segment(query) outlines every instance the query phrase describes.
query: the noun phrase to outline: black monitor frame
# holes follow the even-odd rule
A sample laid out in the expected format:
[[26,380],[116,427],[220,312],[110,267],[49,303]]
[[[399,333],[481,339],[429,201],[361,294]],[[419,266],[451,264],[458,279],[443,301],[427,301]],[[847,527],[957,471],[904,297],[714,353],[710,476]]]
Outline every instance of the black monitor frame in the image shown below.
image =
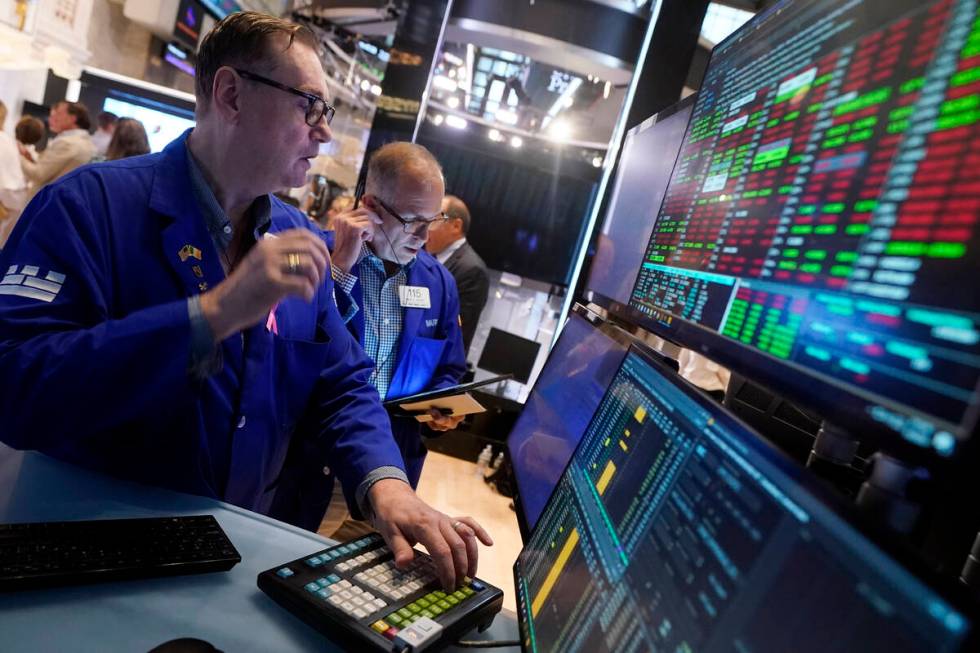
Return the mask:
[[[734,431],[747,434],[744,443],[752,460],[761,459],[777,468],[833,514],[934,591],[972,621],[972,628],[960,649],[963,653],[980,649],[980,600],[961,583],[940,575],[926,564],[908,544],[865,515],[805,469],[797,464],[782,451],[770,443],[728,409],[706,397],[698,388],[680,376],[675,369],[668,367],[656,354],[640,344],[634,344],[626,354],[635,353],[658,373],[674,383],[680,390],[705,407],[709,407],[716,418]],[[511,569],[515,586],[519,588],[521,579],[519,565],[523,549]],[[541,513],[546,512],[557,498],[557,484]],[[520,631],[523,632],[524,613],[518,605],[517,616]],[[567,474],[577,451],[577,446],[561,476]]]
[[[942,423],[956,438],[956,454],[953,461],[941,456],[932,449],[917,445],[903,437],[893,418],[890,422],[872,417],[871,410],[883,408],[901,417],[907,427],[917,420],[941,424],[936,418],[894,400],[852,387],[844,388],[839,381],[797,363],[782,360],[754,348],[743,345],[712,330],[661,309],[652,309],[652,316],[597,293],[592,293],[592,301],[617,316],[679,346],[691,349],[765,387],[771,391],[818,414],[865,445],[886,450],[907,460],[939,468],[958,466],[962,469],[980,456],[980,445],[976,441],[980,432],[980,401],[965,416],[966,427],[958,430]],[[794,0],[782,0],[752,18],[744,25],[714,47],[708,62],[708,71],[716,53],[750,33],[761,22],[767,22]]]

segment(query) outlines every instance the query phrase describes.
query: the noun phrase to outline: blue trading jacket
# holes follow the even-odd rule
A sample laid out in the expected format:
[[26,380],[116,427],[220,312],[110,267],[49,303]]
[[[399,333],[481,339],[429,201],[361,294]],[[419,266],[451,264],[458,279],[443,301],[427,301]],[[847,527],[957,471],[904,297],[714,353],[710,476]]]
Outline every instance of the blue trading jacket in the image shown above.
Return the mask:
[[[269,512],[290,440],[311,442],[324,458],[314,462],[335,469],[355,516],[354,490],[370,469],[403,464],[375,390],[368,384],[371,363],[344,325],[333,300],[333,282],[327,279],[310,305],[300,298],[285,299],[275,310],[276,335],[265,321],[221,343],[222,368],[202,380],[188,373],[191,340],[186,298],[222,282],[224,273],[192,191],[184,135],[158,154],[84,167],[42,190],[26,209],[0,256],[0,401],[0,440],[16,448],[33,449],[117,476],[219,499],[260,512]],[[302,214],[273,199],[271,232],[312,225]]]
[[[430,308],[403,308],[403,326],[398,345],[395,368],[386,399],[392,399],[425,391],[454,386],[466,371],[465,355],[459,323],[459,302],[457,289],[452,275],[428,253],[423,250],[418,253],[416,262],[409,267],[406,285],[427,287],[430,292]],[[413,487],[417,486],[425,456],[426,449],[420,438],[421,424],[412,418],[393,417],[392,430],[404,458],[409,480]],[[352,298],[360,308],[364,306],[362,285],[358,279],[352,290],[350,298],[341,291],[336,292],[340,314],[345,314]],[[363,309],[357,311],[348,323],[348,327],[360,344],[364,342],[365,321]]]

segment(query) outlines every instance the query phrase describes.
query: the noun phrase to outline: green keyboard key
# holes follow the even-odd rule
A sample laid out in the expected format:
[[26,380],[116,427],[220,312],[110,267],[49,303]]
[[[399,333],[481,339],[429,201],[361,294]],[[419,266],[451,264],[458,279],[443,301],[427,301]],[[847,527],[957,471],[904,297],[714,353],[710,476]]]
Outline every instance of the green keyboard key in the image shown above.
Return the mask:
[[447,600],[443,599],[439,601],[437,605],[443,609],[443,611],[449,610],[452,606]]
[[444,599],[452,605],[456,605],[460,602],[459,599],[452,595],[449,595]]
[[468,597],[473,595],[476,593],[472,588],[467,585],[467,586],[462,587],[459,591],[463,593],[464,595]]
[[396,613],[393,613],[384,618],[386,621],[395,626],[401,626],[403,622],[403,618]]
[[456,598],[460,601],[466,600],[467,596],[467,595],[460,590],[455,591],[451,596],[455,597]]
[[429,607],[431,603],[430,601],[423,597],[423,598],[418,599],[415,603],[419,606],[424,609]]
[[436,604],[432,604],[427,610],[437,616],[443,613],[444,609]]
[[417,613],[421,612],[422,608],[417,603],[411,603],[405,607],[413,613]]
[[412,612],[408,609],[403,607],[397,611],[397,614],[403,618],[403,619],[407,619],[411,617],[412,616]]
[[445,592],[441,591],[435,591],[431,593],[439,599],[441,599],[445,598],[446,594]]
[[427,609],[419,613],[421,616],[429,618],[433,618],[437,615],[436,614]]

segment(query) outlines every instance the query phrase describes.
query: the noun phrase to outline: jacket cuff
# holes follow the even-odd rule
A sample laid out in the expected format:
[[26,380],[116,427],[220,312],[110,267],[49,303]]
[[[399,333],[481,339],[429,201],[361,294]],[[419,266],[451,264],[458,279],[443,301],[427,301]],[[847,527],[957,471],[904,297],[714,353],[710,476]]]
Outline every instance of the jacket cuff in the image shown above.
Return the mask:
[[409,484],[408,478],[405,472],[400,468],[393,466],[383,466],[373,470],[367,474],[358,486],[355,493],[355,499],[358,507],[365,518],[369,521],[373,521],[374,512],[367,495],[371,487],[380,480],[392,478],[397,479]]

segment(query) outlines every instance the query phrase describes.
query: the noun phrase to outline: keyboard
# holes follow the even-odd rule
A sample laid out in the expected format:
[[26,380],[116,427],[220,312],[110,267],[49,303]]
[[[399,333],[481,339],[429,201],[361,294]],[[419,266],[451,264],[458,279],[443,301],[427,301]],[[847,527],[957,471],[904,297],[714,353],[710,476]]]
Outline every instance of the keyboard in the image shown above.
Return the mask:
[[242,560],[240,555],[212,515],[195,516],[4,524],[0,526],[0,591],[31,589],[74,584],[226,571]]
[[353,650],[400,651],[406,644],[411,651],[436,650],[452,644],[474,628],[487,629],[502,606],[503,591],[477,579],[468,579],[454,592],[442,592],[431,557],[417,550],[411,566],[405,570],[396,570],[392,553],[377,533],[343,544],[337,545],[259,573],[258,587],[283,607],[337,643]]

